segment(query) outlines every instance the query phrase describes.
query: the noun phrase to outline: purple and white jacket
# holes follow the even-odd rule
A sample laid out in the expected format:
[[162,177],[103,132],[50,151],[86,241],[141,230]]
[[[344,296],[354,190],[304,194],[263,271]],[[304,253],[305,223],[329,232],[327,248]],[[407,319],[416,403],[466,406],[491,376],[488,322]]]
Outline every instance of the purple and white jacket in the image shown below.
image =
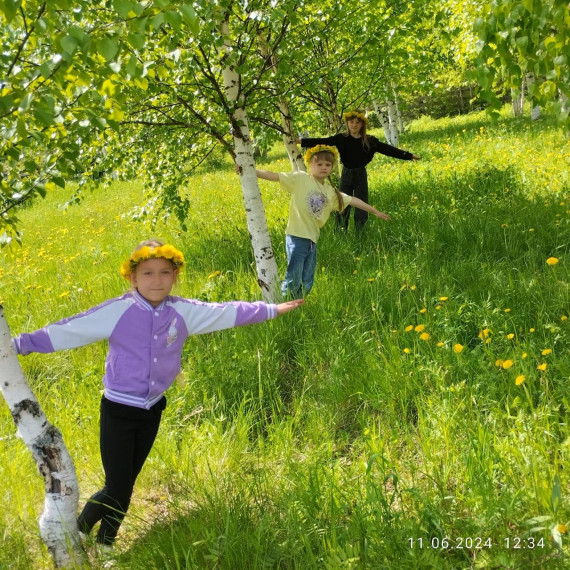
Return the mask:
[[181,355],[184,342],[190,336],[264,321],[278,316],[276,305],[256,302],[205,303],[195,300],[169,296],[157,307],[153,307],[135,290],[105,302],[83,313],[58,321],[30,334],[22,334],[12,340],[18,354],[26,355],[33,352],[46,353],[83,346],[107,338],[109,345],[103,382],[105,387],[104,394],[108,400],[140,408],[149,408],[161,399],[162,395],[173,382],[181,367]]

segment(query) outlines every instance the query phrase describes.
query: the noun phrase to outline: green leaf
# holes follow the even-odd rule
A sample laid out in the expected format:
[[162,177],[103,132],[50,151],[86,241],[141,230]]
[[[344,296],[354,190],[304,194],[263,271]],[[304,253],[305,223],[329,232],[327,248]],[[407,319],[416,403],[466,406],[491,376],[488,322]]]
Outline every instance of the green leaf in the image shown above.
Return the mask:
[[128,34],[127,39],[128,43],[138,50],[142,50],[144,48],[145,44],[145,36],[141,34]]
[[78,42],[77,39],[69,35],[67,35],[61,40],[61,44],[63,49],[67,54],[72,55],[74,54],[78,46]]
[[20,102],[19,106],[18,107],[18,111],[21,113],[25,113],[30,109],[31,103],[33,99],[33,93],[30,92],[25,95]]
[[119,50],[119,45],[117,37],[108,37],[103,38],[97,42],[97,51],[102,54],[106,61],[111,61],[117,54]]
[[2,9],[6,18],[7,22],[10,23],[14,18],[17,14],[21,5],[21,0],[5,0],[2,4]]
[[558,475],[556,474],[553,480],[553,485],[551,497],[551,506],[554,516],[556,516],[559,507],[562,502],[562,496],[561,483]]
[[165,20],[171,25],[174,30],[179,31],[182,23],[182,18],[178,12],[173,11],[169,11],[165,13]]
[[114,8],[117,12],[122,18],[127,18],[132,11],[135,15],[138,4],[134,2],[127,0],[114,0],[113,5]]
[[199,30],[200,30],[198,17],[193,7],[189,5],[183,5],[179,8],[184,20],[189,27],[192,33],[195,37],[199,35]]

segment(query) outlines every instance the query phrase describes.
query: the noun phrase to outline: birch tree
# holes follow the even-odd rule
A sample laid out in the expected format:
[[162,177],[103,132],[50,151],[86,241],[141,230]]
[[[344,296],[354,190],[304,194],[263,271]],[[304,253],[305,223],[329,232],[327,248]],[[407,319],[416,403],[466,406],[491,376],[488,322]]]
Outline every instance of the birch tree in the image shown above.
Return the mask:
[[44,478],[45,486],[44,508],[39,520],[40,535],[54,561],[56,567],[79,566],[86,562],[85,554],[80,542],[77,525],[77,514],[79,491],[75,469],[60,432],[48,421],[25,377],[12,344],[10,332],[4,316],[4,310],[0,307],[0,389],[9,407],[18,434],[31,452],[40,474]]
[[533,116],[537,115],[536,106],[550,109],[563,121],[569,121],[563,98],[570,96],[570,36],[567,32],[570,19],[570,7],[566,0],[546,0],[542,2],[519,0],[493,0],[487,7],[485,13],[474,21],[474,30],[478,34],[476,67],[472,75],[480,84],[482,95],[491,105],[492,113],[496,114],[502,103],[496,93],[497,81],[501,79],[505,87],[519,89],[525,76],[527,81],[527,90]]

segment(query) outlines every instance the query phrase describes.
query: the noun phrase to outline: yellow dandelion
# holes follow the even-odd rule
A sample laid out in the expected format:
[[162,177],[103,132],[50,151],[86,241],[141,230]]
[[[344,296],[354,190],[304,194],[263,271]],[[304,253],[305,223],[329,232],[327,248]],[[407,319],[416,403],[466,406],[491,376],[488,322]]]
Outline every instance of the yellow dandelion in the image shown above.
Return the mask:
[[558,532],[561,534],[565,534],[567,531],[567,525],[563,524],[559,524],[557,527]]
[[535,332],[535,328],[530,328],[529,331],[530,333],[534,333]]
[[462,352],[464,348],[464,346],[459,343],[458,343],[453,346],[453,351],[458,354]]
[[208,280],[209,279],[213,278],[221,274],[221,271],[219,270],[217,270],[208,276]]
[[439,310],[443,307],[441,305],[437,305],[435,308],[437,310]]
[[526,359],[528,355],[526,352],[524,352],[521,357],[522,359]]
[[405,327],[405,332],[409,332],[413,329],[413,325],[409,325]]
[[358,273],[358,270],[354,270],[353,273],[355,275],[359,274]]
[[515,335],[513,333],[509,333],[508,335],[507,333],[507,339],[509,339],[509,340],[514,338]]
[[518,386],[522,384],[525,380],[525,376],[523,375],[518,375],[515,380],[515,384]]
[[506,313],[511,312],[511,309],[509,308],[505,308],[507,309],[504,309],[505,314]]
[[547,367],[547,365],[546,363],[542,363],[537,366],[537,368],[538,370],[545,371]]
[[501,367],[504,361],[501,359],[497,359],[495,362],[495,366],[497,367]]
[[420,325],[415,326],[414,330],[416,331],[414,332],[420,332],[424,331],[425,327],[426,326],[422,324],[418,324]]
[[373,278],[368,278],[367,281],[370,282],[370,283],[375,281],[375,279]]
[[556,265],[559,261],[558,258],[554,257],[549,257],[546,261],[547,264],[551,266],[552,266]]
[[418,288],[414,285],[413,285],[409,288],[413,291],[414,291]]
[[562,315],[561,318],[562,321],[565,321],[569,318],[565,315]]
[[63,292],[58,296],[61,298],[69,296],[69,291],[65,291]]
[[506,359],[502,364],[502,368],[504,369],[508,369],[512,367],[513,363],[513,361],[509,359]]
[[439,342],[438,342],[436,346],[438,347],[442,347],[445,346],[445,343],[441,341]]
[[548,355],[552,353],[552,350],[550,349],[544,349],[541,354],[544,355]]
[[423,332],[420,336],[419,338],[422,340],[426,341],[430,339],[430,334]]
[[406,354],[410,354],[411,352],[410,348],[407,347],[403,349],[403,352]]
[[491,329],[486,328],[482,330],[479,333],[478,337],[481,339],[487,338],[489,334],[490,330]]
[[440,301],[444,302],[448,300],[448,297],[447,296],[443,296],[439,298],[439,302]]
[[422,313],[422,314],[427,312],[427,308],[423,307],[425,308],[420,309],[420,311],[418,312]]

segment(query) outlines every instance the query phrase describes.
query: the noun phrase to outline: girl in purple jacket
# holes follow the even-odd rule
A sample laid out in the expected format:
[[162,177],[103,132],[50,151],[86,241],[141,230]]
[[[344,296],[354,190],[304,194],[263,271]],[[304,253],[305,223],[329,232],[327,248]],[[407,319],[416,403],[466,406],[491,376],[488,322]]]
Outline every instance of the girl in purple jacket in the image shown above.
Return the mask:
[[154,443],[166,401],[164,393],[180,371],[182,346],[189,336],[265,321],[286,313],[305,302],[300,299],[275,305],[257,302],[206,303],[169,295],[185,262],[182,253],[172,246],[151,239],[138,245],[128,260],[123,263],[120,273],[132,284],[132,289],[124,295],[105,302],[85,312],[49,325],[33,333],[20,335],[14,339],[15,350],[23,356],[35,352],[45,353],[77,347],[105,339],[109,342],[100,417],[100,451],[105,474],[105,486],[88,500],[78,520],[79,530],[87,535],[100,520],[96,541],[101,545],[112,545],[129,506],[135,481]]

